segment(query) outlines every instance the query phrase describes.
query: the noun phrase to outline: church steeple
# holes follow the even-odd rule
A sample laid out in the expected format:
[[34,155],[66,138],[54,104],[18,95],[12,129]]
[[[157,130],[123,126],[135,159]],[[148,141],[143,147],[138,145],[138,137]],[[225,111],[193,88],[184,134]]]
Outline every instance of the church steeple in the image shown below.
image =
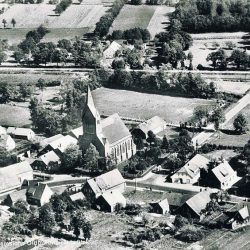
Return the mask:
[[83,114],[82,120],[84,133],[95,134],[101,133],[102,130],[101,125],[101,119],[99,113],[96,108],[94,102],[89,85],[88,87],[86,97],[86,104],[84,109]]

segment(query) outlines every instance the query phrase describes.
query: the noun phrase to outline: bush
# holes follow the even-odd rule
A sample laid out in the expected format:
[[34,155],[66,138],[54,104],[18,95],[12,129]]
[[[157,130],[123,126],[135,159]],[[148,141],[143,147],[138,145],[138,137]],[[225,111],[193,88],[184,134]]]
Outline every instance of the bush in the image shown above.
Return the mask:
[[191,225],[186,225],[188,226],[184,226],[176,236],[176,238],[186,242],[194,242],[202,240],[204,233],[199,229]]

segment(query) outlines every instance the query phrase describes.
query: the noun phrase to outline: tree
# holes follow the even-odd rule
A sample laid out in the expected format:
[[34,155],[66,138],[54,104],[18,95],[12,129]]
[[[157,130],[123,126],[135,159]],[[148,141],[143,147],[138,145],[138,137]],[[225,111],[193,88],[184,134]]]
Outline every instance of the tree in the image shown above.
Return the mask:
[[0,52],[0,65],[7,60],[7,56],[5,52],[1,51]]
[[248,56],[246,52],[245,51],[241,51],[237,49],[233,51],[229,59],[236,65],[237,65],[237,69],[238,69],[242,66],[243,66],[247,67],[246,66],[248,62]]
[[66,148],[61,160],[61,164],[63,169],[66,171],[71,172],[78,166],[79,166],[82,160],[82,151],[80,150],[78,145],[75,145],[71,144]]
[[43,78],[39,78],[37,82],[37,87],[41,90],[43,90],[46,86],[46,82]]
[[162,142],[161,148],[167,150],[169,149],[169,143],[167,139],[166,135],[164,135]]
[[61,195],[55,194],[51,196],[50,202],[52,206],[52,208],[55,213],[55,220],[58,222],[63,221],[64,210],[65,211],[67,207],[67,205],[64,200],[63,200]]
[[58,63],[66,63],[68,55],[68,54],[67,50],[63,49],[55,49],[52,54],[51,57],[52,62],[56,62],[57,64],[58,67]]
[[18,199],[14,204],[12,208],[12,210],[13,210],[15,214],[20,214],[27,213],[28,211],[28,203],[25,201],[21,199]]
[[17,21],[13,18],[12,17],[11,23],[13,26],[13,28],[15,28],[16,22]]
[[134,5],[141,5],[142,4],[142,0],[131,0],[131,4]]
[[224,122],[225,120],[225,116],[223,111],[220,107],[216,107],[218,108],[215,108],[210,118],[210,121],[214,123],[215,130],[219,130],[220,123]]
[[6,19],[3,19],[2,22],[4,26],[5,29],[6,27],[7,22]]
[[125,67],[125,62],[123,58],[115,58],[112,63],[112,68],[115,69],[124,69]]
[[55,218],[51,205],[48,203],[44,205],[39,209],[39,215],[38,220],[39,226],[43,232],[49,235],[51,235],[52,231],[52,229],[56,224]]
[[206,60],[208,61],[212,61],[212,66],[213,64],[214,70],[217,66],[219,62],[219,66],[222,67],[226,66],[226,55],[224,50],[223,49],[219,49],[219,50],[215,52],[211,52],[207,57]]
[[77,238],[80,236],[81,230],[82,230],[85,240],[87,240],[91,238],[91,234],[92,228],[91,224],[88,222],[82,210],[78,209],[79,210],[74,211],[71,216],[70,224],[73,228],[74,233]]
[[90,144],[84,155],[84,168],[93,172],[95,172],[99,170],[98,165],[98,161],[100,157],[99,153],[96,148],[93,144]]
[[20,92],[21,98],[25,101],[28,96],[32,96],[31,95],[33,91],[33,90],[32,86],[25,83],[21,83],[19,86],[19,90]]
[[237,132],[241,134],[245,132],[246,132],[247,126],[247,121],[244,115],[243,114],[239,114],[235,119],[233,123],[236,133]]

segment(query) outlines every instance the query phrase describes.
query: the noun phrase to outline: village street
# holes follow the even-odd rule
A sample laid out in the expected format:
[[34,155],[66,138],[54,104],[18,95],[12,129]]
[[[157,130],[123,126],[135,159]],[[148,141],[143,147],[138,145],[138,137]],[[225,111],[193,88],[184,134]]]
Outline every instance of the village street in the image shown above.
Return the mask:
[[[222,127],[228,123],[234,116],[241,112],[241,110],[245,108],[249,103],[250,105],[250,93],[248,93],[238,101],[236,105],[231,109],[225,113],[225,122],[220,125],[220,127]],[[206,141],[210,139],[210,137],[215,133],[213,132],[208,132],[204,131],[195,136],[192,140],[193,141],[193,145],[196,146],[197,144],[200,145],[204,144]],[[207,129],[214,129],[214,125],[213,124],[209,124],[206,128]]]

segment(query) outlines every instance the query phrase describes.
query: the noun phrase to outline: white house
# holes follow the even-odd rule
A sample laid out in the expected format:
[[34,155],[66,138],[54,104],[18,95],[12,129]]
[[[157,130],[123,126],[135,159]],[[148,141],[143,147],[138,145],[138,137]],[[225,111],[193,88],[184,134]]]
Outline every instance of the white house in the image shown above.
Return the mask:
[[13,136],[15,138],[23,139],[27,140],[31,140],[34,139],[35,135],[35,134],[32,129],[26,128],[20,128],[12,127],[8,127],[7,132],[7,134],[9,134]]
[[197,154],[178,171],[173,175],[171,177],[173,183],[189,184],[193,184],[197,182],[200,177],[200,169],[205,168],[206,168],[208,163],[209,163],[209,159],[199,154]]

